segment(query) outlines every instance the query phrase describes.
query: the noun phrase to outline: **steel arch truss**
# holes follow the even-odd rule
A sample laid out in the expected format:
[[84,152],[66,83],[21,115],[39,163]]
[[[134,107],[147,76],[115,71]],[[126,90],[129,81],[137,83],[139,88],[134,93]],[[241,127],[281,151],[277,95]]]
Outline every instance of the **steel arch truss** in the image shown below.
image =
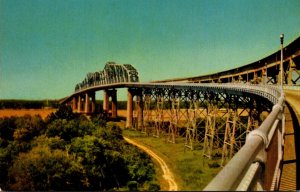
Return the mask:
[[117,64],[114,62],[107,62],[104,68],[104,70],[93,73],[88,73],[83,81],[75,86],[75,92],[79,91],[83,89],[95,86],[102,85],[107,85],[117,83],[135,82],[139,82],[139,77],[138,72],[132,65],[128,64]]

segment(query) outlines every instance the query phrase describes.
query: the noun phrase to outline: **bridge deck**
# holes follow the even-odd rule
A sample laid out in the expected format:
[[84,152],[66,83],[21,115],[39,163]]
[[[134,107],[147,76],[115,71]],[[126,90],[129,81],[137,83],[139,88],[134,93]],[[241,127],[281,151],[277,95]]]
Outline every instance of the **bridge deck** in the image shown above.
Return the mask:
[[286,95],[286,98],[288,106],[285,110],[286,119],[285,142],[283,162],[282,172],[279,189],[281,191],[285,191],[290,190],[295,191],[297,187],[297,169],[300,169],[296,165],[299,160],[296,147],[296,138],[300,139],[299,138],[297,129],[299,129],[300,109],[299,110],[300,102],[300,91],[285,91]]

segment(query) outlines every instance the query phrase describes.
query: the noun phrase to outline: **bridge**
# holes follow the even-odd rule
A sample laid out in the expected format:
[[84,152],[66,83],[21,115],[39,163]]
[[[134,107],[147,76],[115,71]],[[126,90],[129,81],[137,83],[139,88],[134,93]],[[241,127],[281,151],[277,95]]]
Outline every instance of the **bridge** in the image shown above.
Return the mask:
[[299,152],[295,143],[298,133],[299,123],[297,119],[298,109],[295,105],[300,99],[299,95],[300,63],[300,37],[291,43],[279,51],[263,59],[235,69],[202,76],[164,80],[140,84],[137,70],[131,64],[117,64],[113,62],[108,62],[102,71],[87,74],[86,78],[75,86],[75,91],[60,102],[71,106],[74,112],[89,114],[95,113],[95,92],[102,90],[104,94],[103,110],[111,113],[111,117],[117,117],[117,89],[127,88],[127,108],[126,127],[134,128],[154,137],[165,137],[171,143],[177,142],[177,138],[181,136],[185,137],[185,147],[193,150],[196,143],[200,143],[203,147],[203,156],[210,159],[216,155],[216,151],[221,151],[221,164],[223,168],[220,172],[208,185],[204,190],[294,190],[299,189],[299,157]]

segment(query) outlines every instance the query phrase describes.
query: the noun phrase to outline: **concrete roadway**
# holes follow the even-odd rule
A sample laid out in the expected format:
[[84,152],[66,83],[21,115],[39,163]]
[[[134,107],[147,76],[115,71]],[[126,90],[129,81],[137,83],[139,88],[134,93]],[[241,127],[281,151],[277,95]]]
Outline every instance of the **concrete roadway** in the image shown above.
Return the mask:
[[287,106],[285,109],[286,120],[285,133],[284,155],[283,158],[282,174],[281,176],[279,190],[284,191],[290,190],[294,191],[297,189],[299,190],[299,176],[300,157],[299,146],[296,145],[296,140],[300,139],[299,135],[300,131],[299,129],[300,115],[300,90],[285,90],[286,102]]

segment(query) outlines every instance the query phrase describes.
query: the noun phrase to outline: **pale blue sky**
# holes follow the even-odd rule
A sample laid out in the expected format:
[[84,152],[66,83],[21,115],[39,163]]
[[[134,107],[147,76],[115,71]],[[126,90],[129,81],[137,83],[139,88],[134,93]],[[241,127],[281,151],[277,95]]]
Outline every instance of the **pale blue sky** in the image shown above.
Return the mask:
[[142,82],[147,81],[207,74],[229,69],[255,61],[278,50],[280,46],[279,37],[281,33],[285,33],[285,45],[300,36],[300,0],[106,0],[0,0],[0,99],[57,99],[67,96],[73,92],[75,84],[83,80],[87,72],[101,71],[107,61],[114,61],[118,63],[130,63],[138,69]]

